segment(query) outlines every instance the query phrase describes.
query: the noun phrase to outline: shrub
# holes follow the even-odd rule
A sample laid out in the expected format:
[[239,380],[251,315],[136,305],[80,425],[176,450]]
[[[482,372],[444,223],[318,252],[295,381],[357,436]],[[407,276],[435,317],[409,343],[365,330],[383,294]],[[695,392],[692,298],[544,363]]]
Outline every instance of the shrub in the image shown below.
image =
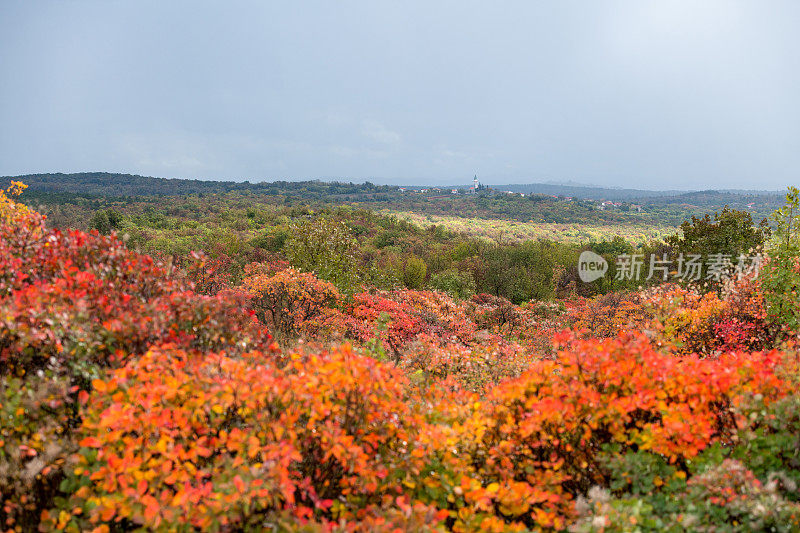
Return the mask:
[[357,244],[345,222],[326,218],[318,218],[293,226],[284,247],[287,257],[292,266],[303,272],[312,272],[322,279],[333,283],[341,293],[351,294],[358,289],[359,279],[356,269],[353,268],[357,261],[356,252]]
[[[607,340],[575,340],[573,336],[560,339],[563,344],[556,361],[537,361],[518,378],[499,384],[480,405],[466,427],[477,440],[475,453],[481,478],[498,484],[491,497],[506,517],[526,524],[562,527],[572,512],[572,500],[595,485],[605,485],[611,475],[601,453],[609,449],[621,454],[639,450],[659,454],[680,470],[715,440],[728,442],[745,421],[732,410],[752,394],[760,394],[769,403],[784,394],[784,386],[774,372],[779,360],[778,353],[731,356],[712,361],[688,357],[682,359],[656,352],[645,338],[624,336]],[[517,506],[509,504],[513,501],[525,502]]]
[[403,266],[403,282],[406,287],[410,289],[420,289],[423,287],[427,273],[427,265],[420,257],[412,256],[407,258]]
[[64,473],[67,457],[75,445],[73,430],[82,417],[77,401],[108,368],[119,367],[144,352],[151,343],[160,341],[195,350],[225,350],[233,355],[268,343],[269,338],[248,313],[241,313],[243,301],[233,295],[200,296],[188,289],[188,285],[148,257],[129,251],[120,240],[91,232],[48,230],[42,216],[25,208],[2,193],[0,197],[0,396],[2,400],[0,422],[0,523],[12,528],[35,529],[42,509],[51,504]]
[[75,447],[70,435],[75,419],[74,391],[66,378],[53,376],[49,370],[48,375],[19,377],[0,376],[0,522],[4,530],[35,530],[39,522],[41,511],[49,507],[57,495],[67,457]]
[[408,373],[422,373],[429,381],[453,379],[466,389],[481,393],[489,385],[494,385],[508,378],[518,377],[531,363],[537,357],[526,347],[509,343],[492,343],[490,338],[487,342],[469,346],[454,344],[439,346],[432,342],[416,342],[399,363],[400,367]]
[[800,331],[800,307],[798,295],[800,290],[800,257],[795,249],[786,250],[779,249],[772,252],[762,269],[760,277],[763,296],[770,321],[779,329],[781,337],[786,338],[796,337]]
[[304,323],[320,317],[327,309],[336,306],[341,296],[333,284],[320,280],[311,273],[302,273],[292,268],[286,268],[272,275],[257,273],[247,276],[243,281],[243,288],[252,298],[252,304],[259,319],[284,338],[290,338],[298,335]]
[[350,520],[403,494],[397,480],[404,478],[416,419],[402,400],[403,378],[397,371],[368,358],[358,356],[346,347],[327,353],[292,356],[289,366],[277,368],[271,355],[254,352],[237,359],[216,353],[193,354],[167,347],[155,349],[96,383],[85,410],[77,464],[63,488],[73,494],[48,516],[53,526],[85,528],[118,524],[151,529],[195,528],[208,529],[258,527],[271,513],[290,512],[294,519]]
[[785,497],[793,501],[800,501],[800,445],[800,399],[796,395],[787,397],[777,402],[765,405],[760,401],[754,401],[749,410],[748,425],[740,431],[737,446],[729,450],[728,456],[740,462],[753,472],[764,483],[776,483],[779,489],[783,489]]
[[786,501],[777,491],[777,482],[762,484],[752,472],[739,462],[734,460],[725,460],[721,464],[689,479],[687,490],[682,499],[682,507],[688,511],[681,521],[682,526],[698,530],[721,530],[736,531],[744,529],[750,531],[797,531],[800,527],[800,505]]
[[452,297],[463,300],[468,299],[474,295],[476,290],[476,284],[470,272],[463,272],[456,269],[449,269],[432,274],[430,284],[433,289],[447,293]]
[[637,330],[651,318],[650,314],[642,304],[642,294],[633,292],[618,291],[597,296],[589,300],[581,299],[572,302],[568,312],[568,318],[574,328],[578,330],[586,330],[589,335],[602,338],[615,337],[620,331]]

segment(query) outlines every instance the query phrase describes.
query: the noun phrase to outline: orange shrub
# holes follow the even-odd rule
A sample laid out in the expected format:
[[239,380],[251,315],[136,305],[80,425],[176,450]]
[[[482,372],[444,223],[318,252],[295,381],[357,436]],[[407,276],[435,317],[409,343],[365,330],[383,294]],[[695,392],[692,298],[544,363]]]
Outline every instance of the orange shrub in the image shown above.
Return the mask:
[[376,337],[388,345],[398,362],[402,356],[410,353],[410,343],[417,341],[427,344],[432,342],[439,345],[460,345],[467,346],[487,342],[497,343],[500,338],[488,332],[478,334],[471,310],[461,302],[457,302],[445,293],[430,291],[396,290],[357,293],[353,296],[353,305],[347,310],[351,316],[349,333],[353,338],[363,341]]
[[657,342],[679,354],[688,354],[692,353],[707,354],[717,351],[721,343],[715,332],[715,324],[721,320],[727,309],[727,304],[712,292],[701,294],[696,291],[672,285],[665,285],[645,292],[642,296],[645,305],[651,309],[654,316],[654,328],[658,329]]
[[331,283],[319,279],[311,273],[302,273],[290,267],[279,271],[272,275],[254,271],[243,280],[243,288],[252,298],[252,304],[258,317],[275,331],[285,337],[298,336],[305,322],[319,318],[326,310],[335,306],[341,297],[338,291]]
[[639,293],[619,291],[597,296],[589,300],[581,299],[571,302],[567,315],[572,327],[577,330],[586,330],[590,336],[604,338],[616,336],[620,331],[639,330],[651,317],[649,312],[642,304],[642,299]]
[[96,381],[84,413],[77,467],[69,481],[74,494],[63,510],[48,514],[52,526],[85,528],[123,523],[149,528],[204,528],[256,527],[271,513],[291,512],[295,520],[320,519],[358,519],[366,511],[402,495],[397,479],[404,477],[413,429],[418,423],[402,399],[403,377],[397,370],[353,353],[347,346],[326,354],[294,355],[286,367],[277,369],[270,354],[250,353],[239,359],[213,353],[193,354],[163,346],[111,374],[108,379]]
[[662,455],[682,467],[713,441],[729,439],[740,423],[733,409],[752,394],[760,394],[768,401],[784,394],[784,384],[774,373],[781,356],[777,353],[730,356],[717,360],[700,360],[694,357],[679,358],[654,351],[647,338],[628,336],[605,340],[576,340],[573,336],[560,339],[565,344],[556,361],[537,361],[519,378],[500,384],[475,410],[473,417],[464,425],[464,432],[475,439],[475,448],[471,453],[485,487],[476,489],[486,500],[483,507],[527,526],[563,527],[572,512],[572,499],[596,484],[605,485],[608,474],[599,460],[602,451],[610,448],[621,454],[628,450],[645,450]]
[[465,388],[478,392],[483,390],[488,385],[496,384],[505,379],[519,376],[539,355],[528,347],[514,343],[499,343],[488,338],[485,343],[468,346],[457,344],[441,345],[434,340],[427,342],[419,339],[399,362],[399,366],[408,373],[421,372],[430,380],[441,380],[452,378]]

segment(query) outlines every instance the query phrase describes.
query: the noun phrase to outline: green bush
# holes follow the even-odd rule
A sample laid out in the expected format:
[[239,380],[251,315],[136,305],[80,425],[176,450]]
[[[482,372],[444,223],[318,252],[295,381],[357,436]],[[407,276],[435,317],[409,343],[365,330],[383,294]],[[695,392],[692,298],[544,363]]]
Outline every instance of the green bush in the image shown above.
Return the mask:
[[410,289],[421,289],[424,285],[427,272],[427,265],[423,260],[415,256],[410,256],[405,262],[403,268],[403,282],[406,287]]
[[94,214],[90,222],[89,227],[91,229],[95,229],[101,234],[106,235],[121,228],[123,224],[123,215],[112,209],[106,209],[108,210],[99,211]]
[[312,272],[320,278],[332,283],[343,293],[350,294],[358,289],[359,277],[357,273],[357,244],[346,224],[340,221],[327,218],[313,219],[292,227],[284,248],[288,261],[297,269],[304,272]]
[[782,400],[753,412],[751,416],[751,424],[741,432],[739,439],[740,444],[731,451],[731,457],[743,463],[764,483],[777,482],[784,488],[786,497],[794,501],[800,501],[800,494],[797,489],[800,485],[800,396],[790,396]]
[[798,296],[800,289],[800,265],[797,260],[798,250],[781,248],[770,253],[769,258],[760,275],[763,295],[770,321],[781,330],[784,336],[790,336],[800,330],[800,300]]
[[476,292],[476,284],[470,272],[463,272],[456,269],[448,269],[432,275],[430,284],[433,289],[447,293],[452,297],[464,300],[472,297]]
[[596,531],[613,532],[656,531],[675,531],[736,532],[740,531],[791,532],[800,530],[800,505],[785,498],[779,491],[776,482],[761,483],[751,470],[738,461],[728,459],[691,478],[682,492],[673,494],[668,500],[658,498],[658,494],[628,497],[614,498],[607,490],[596,487],[590,490],[587,498],[579,498],[576,507],[579,517],[569,529],[574,533]]

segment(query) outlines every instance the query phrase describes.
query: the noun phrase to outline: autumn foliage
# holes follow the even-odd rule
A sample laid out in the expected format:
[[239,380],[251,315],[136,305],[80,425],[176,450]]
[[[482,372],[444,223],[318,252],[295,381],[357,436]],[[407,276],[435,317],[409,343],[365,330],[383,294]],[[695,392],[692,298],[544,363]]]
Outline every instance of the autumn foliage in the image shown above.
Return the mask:
[[667,284],[636,293],[612,293],[596,297],[590,300],[583,299],[571,302],[567,317],[575,329],[585,331],[588,336],[611,337],[622,331],[644,331],[660,348],[682,355],[696,354],[713,355],[726,352],[763,350],[775,344],[779,326],[770,321],[759,279],[747,275],[739,279],[732,279],[723,285],[721,296],[714,292],[701,293],[696,289]]
[[[187,284],[170,277],[167,269],[147,256],[130,252],[119,239],[92,233],[48,229],[42,216],[13,201],[6,193],[0,195],[0,394],[10,416],[3,418],[2,446],[5,465],[0,467],[3,507],[1,517],[8,527],[38,519],[39,507],[55,492],[68,454],[74,443],[69,434],[79,419],[77,400],[80,391],[91,390],[91,380],[102,374],[105,368],[120,366],[155,342],[170,342],[188,349],[203,350],[225,349],[235,354],[264,343],[270,338],[249,313],[242,312],[242,301],[233,297],[196,295]],[[12,195],[20,190],[17,185],[7,192]]]
[[148,528],[193,526],[202,529],[254,526],[268,522],[270,514],[288,510],[297,520],[355,518],[353,510],[379,506],[384,499],[402,496],[396,483],[413,419],[402,399],[403,378],[396,370],[357,356],[345,348],[328,353],[293,357],[289,364],[278,369],[272,355],[254,351],[235,359],[219,353],[192,354],[169,347],[154,349],[94,385],[95,392],[88,401],[80,433],[83,450],[69,483],[77,487],[69,505],[74,510],[68,519],[83,529],[103,523],[126,521]]
[[[796,491],[797,371],[797,352],[770,350],[775,336],[757,279],[740,279],[718,295],[675,286],[566,303],[516,305],[498,296],[480,294],[463,301],[436,291],[366,289],[347,294],[313,274],[275,263],[250,264],[241,282],[213,275],[225,271],[225,261],[193,256],[182,263],[161,262],[129,250],[118,237],[47,228],[43,217],[12,200],[19,185],[0,195],[0,518],[3,530],[124,531],[128,530],[455,531],[595,530],[636,524],[713,526],[718,516],[754,524],[800,524]],[[673,499],[693,512],[674,511]],[[711,504],[697,512],[703,497]]]
[[479,476],[499,484],[489,499],[503,515],[532,527],[536,524],[563,527],[576,497],[587,492],[593,485],[606,485],[610,474],[601,461],[604,452],[610,448],[623,455],[628,451],[651,451],[685,470],[687,463],[714,441],[728,442],[745,421],[738,413],[741,402],[755,393],[771,402],[785,394],[785,387],[774,371],[779,361],[778,353],[734,356],[717,360],[680,359],[656,352],[644,337],[624,337],[602,341],[577,339],[571,336],[559,339],[565,344],[555,361],[536,361],[519,377],[497,386],[475,411],[465,431],[477,438],[474,458],[480,458]]
[[266,273],[256,265],[251,265],[243,282],[243,289],[252,299],[251,303],[258,317],[274,331],[285,337],[298,336],[304,329],[310,327],[310,322],[328,318],[331,310],[335,307],[341,297],[338,290],[330,283],[320,280],[311,273],[303,273],[289,267],[272,274]]

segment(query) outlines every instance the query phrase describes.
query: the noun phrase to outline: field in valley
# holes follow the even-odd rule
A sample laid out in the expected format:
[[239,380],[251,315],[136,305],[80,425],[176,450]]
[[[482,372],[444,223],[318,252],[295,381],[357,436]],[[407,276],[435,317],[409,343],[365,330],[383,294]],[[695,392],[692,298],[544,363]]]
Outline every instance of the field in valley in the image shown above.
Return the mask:
[[467,218],[426,214],[404,211],[381,210],[379,213],[396,216],[424,228],[433,225],[442,226],[452,231],[497,242],[510,242],[517,243],[522,241],[543,239],[566,243],[581,244],[611,240],[615,237],[620,237],[634,244],[642,244],[663,238],[676,233],[678,226],[660,225],[631,218],[630,222],[597,225],[593,224],[567,223],[525,222],[495,218],[490,219],[480,218]]

